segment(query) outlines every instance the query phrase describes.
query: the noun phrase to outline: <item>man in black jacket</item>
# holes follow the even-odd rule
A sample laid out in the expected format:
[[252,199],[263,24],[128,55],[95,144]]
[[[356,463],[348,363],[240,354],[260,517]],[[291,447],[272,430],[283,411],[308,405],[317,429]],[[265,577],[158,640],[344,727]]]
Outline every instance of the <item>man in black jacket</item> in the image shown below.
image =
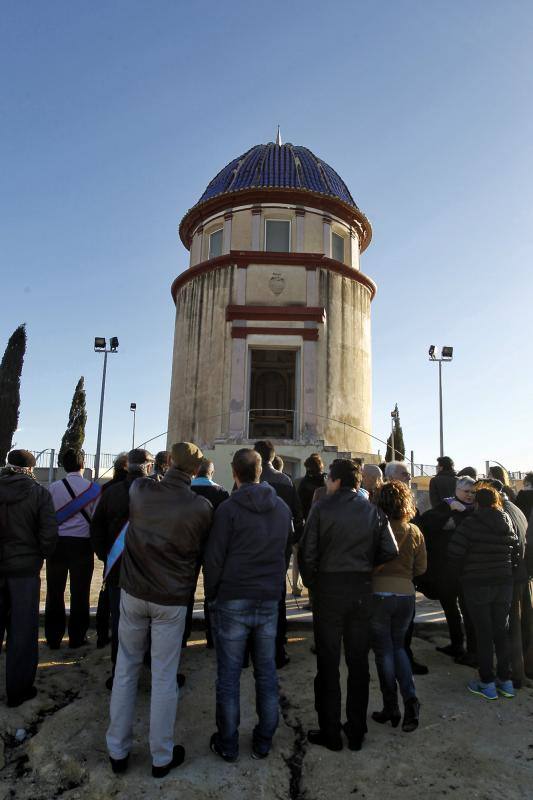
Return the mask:
[[237,760],[239,747],[239,692],[241,671],[249,637],[253,638],[252,654],[256,687],[256,705],[259,719],[253,733],[252,758],[261,759],[268,755],[278,722],[278,688],[275,660],[275,643],[278,604],[285,581],[285,549],[292,526],[290,511],[266,482],[259,483],[261,466],[258,454],[254,450],[242,449],[234,454],[232,466],[237,488],[228,500],[218,507],[206,550],[204,568],[206,594],[212,614],[217,660],[216,710],[217,732],[211,737],[210,748],[225,760],[231,762]]
[[[131,486],[136,479],[147,477],[154,463],[153,456],[147,450],[137,449],[129,452],[126,479],[118,481],[104,492],[91,519],[90,533],[93,549],[97,556],[105,565],[113,544],[129,518],[129,494]],[[120,611],[120,593],[119,578],[122,558],[118,558],[107,576],[105,583],[109,596],[111,616],[111,660],[114,675],[118,647],[118,634]],[[105,684],[111,689],[113,681],[112,676]]]
[[315,680],[315,705],[318,715],[319,730],[307,732],[309,741],[332,750],[342,750],[341,725],[341,691],[339,677],[341,646],[343,640],[348,673],[346,711],[348,721],[344,726],[350,749],[360,750],[366,730],[366,719],[369,691],[368,650],[372,595],[372,574],[374,567],[398,556],[398,547],[386,517],[378,508],[357,494],[361,479],[361,468],[349,459],[338,459],[330,467],[327,481],[328,495],[312,507],[300,545],[299,562],[304,584],[313,590],[313,607],[314,629],[317,654],[317,674]]
[[455,492],[456,474],[453,461],[450,457],[442,456],[437,459],[437,471],[435,476],[430,480],[429,487],[429,494],[431,507],[435,507],[445,499],[454,496]]
[[150,724],[150,747],[152,755],[152,776],[161,778],[184,760],[184,747],[172,745],[178,697],[176,679],[187,606],[195,586],[196,570],[212,520],[212,508],[208,501],[195,495],[190,488],[190,483],[202,460],[202,453],[194,444],[183,442],[172,446],[171,465],[159,483],[148,478],[134,481],[129,494],[129,525],[125,538],[120,578],[121,593],[119,645],[111,702],[107,744],[112,767],[115,772],[123,772],[127,767],[131,745],[138,676],[145,653],[149,630],[151,635],[152,690]]
[[[287,542],[286,557],[286,569],[288,569],[293,545],[299,542],[303,529],[303,515],[299,497],[290,477],[274,469],[272,462],[275,455],[275,450],[271,442],[267,440],[259,440],[254,445],[254,450],[258,452],[261,457],[262,467],[260,482],[267,482],[273,487],[277,494],[287,505],[291,511],[293,524],[293,533]],[[282,595],[279,606],[276,646],[276,664],[279,670],[291,661],[286,652],[286,584],[284,583]]]
[[34,456],[27,450],[12,450],[8,455],[7,467],[0,474],[0,650],[7,627],[6,691],[8,705],[15,707],[36,696],[37,691],[34,685],[38,661],[38,639],[40,584],[40,572],[44,558],[52,554],[57,544],[58,530],[53,504],[49,492],[34,480],[33,471],[36,462]]

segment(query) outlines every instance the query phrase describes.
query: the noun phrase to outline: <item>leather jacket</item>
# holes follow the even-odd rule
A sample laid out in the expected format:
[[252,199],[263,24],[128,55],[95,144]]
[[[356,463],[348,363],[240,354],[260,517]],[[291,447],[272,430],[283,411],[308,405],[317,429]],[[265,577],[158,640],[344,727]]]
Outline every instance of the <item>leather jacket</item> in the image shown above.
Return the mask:
[[190,476],[174,467],[170,467],[160,482],[146,478],[135,480],[131,486],[129,496],[130,525],[127,531],[120,578],[120,585],[128,594],[145,601],[163,605],[187,605],[195,589],[198,566],[212,521],[213,511],[210,502],[191,491]]
[[341,488],[332,495],[329,495],[312,506],[300,544],[298,560],[303,582],[307,586],[313,588],[320,573],[357,573],[366,579],[370,576],[375,567],[398,556],[398,548],[394,535],[386,517],[382,511],[352,490],[347,488]]

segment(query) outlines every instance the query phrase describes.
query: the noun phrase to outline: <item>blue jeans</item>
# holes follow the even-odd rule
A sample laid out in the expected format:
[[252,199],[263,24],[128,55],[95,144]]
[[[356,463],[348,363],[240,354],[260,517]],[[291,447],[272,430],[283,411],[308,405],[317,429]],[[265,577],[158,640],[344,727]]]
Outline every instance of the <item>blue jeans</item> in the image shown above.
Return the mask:
[[253,746],[258,753],[268,753],[271,747],[272,739],[278,724],[278,681],[275,662],[275,649],[278,609],[278,601],[259,601],[243,599],[239,600],[217,601],[210,605],[211,620],[217,658],[216,703],[216,718],[219,746],[223,753],[232,757],[239,754],[240,697],[240,677],[248,641],[251,637],[256,695],[256,707],[258,722],[253,732]]
[[405,596],[397,595],[385,596],[375,595],[371,625],[371,638],[385,709],[398,707],[397,687],[398,683],[404,702],[416,696],[411,666],[404,644],[405,636],[414,613],[415,603],[415,596]]

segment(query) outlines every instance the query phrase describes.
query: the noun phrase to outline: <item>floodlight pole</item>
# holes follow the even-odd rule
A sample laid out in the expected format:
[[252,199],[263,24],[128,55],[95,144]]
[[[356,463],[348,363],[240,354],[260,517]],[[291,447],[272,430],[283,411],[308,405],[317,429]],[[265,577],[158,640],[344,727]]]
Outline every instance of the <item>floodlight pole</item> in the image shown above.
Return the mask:
[[136,414],[136,408],[131,408],[130,410],[132,411],[133,415],[133,421],[132,442],[132,450],[136,448],[134,443],[135,439],[135,434]]
[[104,401],[106,377],[107,361],[108,350],[104,350],[104,356],[102,380],[99,417],[97,441],[95,460],[95,480],[98,480],[99,475],[100,461],[101,439],[103,415]]
[[98,481],[100,467],[101,443],[101,439],[103,415],[107,365],[107,359],[108,353],[116,353],[119,345],[118,338],[114,337],[110,338],[110,346],[108,350],[106,340],[98,336],[95,340],[95,352],[104,352],[104,358],[101,391],[98,429],[94,471],[94,479]]
[[443,433],[443,412],[442,389],[442,360],[439,360],[439,408],[440,430],[440,454],[441,458],[444,454]]

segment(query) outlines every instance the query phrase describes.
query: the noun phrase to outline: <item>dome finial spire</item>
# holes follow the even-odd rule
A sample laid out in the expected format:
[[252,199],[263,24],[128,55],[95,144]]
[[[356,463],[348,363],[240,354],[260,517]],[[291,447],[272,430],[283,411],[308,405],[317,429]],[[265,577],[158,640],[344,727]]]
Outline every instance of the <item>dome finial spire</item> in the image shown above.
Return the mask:
[[282,142],[280,130],[280,126],[278,123],[277,130],[276,141],[276,145],[281,146],[282,144]]

